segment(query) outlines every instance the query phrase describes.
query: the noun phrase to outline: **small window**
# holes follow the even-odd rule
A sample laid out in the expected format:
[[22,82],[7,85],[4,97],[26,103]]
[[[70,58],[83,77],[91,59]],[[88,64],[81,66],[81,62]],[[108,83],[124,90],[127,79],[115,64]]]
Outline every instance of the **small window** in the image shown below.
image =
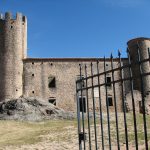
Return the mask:
[[106,86],[111,86],[111,77],[106,77]]
[[11,30],[13,27],[14,26],[11,26]]
[[84,97],[81,98],[80,96],[79,99],[80,112],[82,112],[86,113],[86,98]]
[[113,106],[113,102],[112,97],[108,97],[108,106]]
[[56,106],[56,98],[52,97],[47,101],[50,103]]
[[48,85],[49,88],[55,88],[56,86],[56,80],[54,76],[49,76],[51,77],[48,77],[49,82]]
[[34,94],[34,91],[31,92]]
[[34,65],[34,62],[31,63]]
[[31,75],[34,77],[34,74]]

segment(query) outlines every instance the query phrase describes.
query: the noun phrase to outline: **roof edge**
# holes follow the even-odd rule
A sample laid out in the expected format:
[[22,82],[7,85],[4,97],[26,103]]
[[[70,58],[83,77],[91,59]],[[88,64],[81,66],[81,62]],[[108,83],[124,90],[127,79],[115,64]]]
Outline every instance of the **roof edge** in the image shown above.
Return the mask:
[[[23,59],[23,61],[90,61],[88,62],[95,61],[104,61],[104,58],[25,58],[27,59]],[[106,61],[111,61],[111,59],[109,58],[105,58]],[[119,60],[119,58],[115,58],[112,60],[117,61]],[[125,60],[128,58],[123,58],[121,59]]]
[[131,43],[139,41],[148,40],[150,40],[150,38],[142,37],[137,37],[139,38],[135,38],[128,41],[127,44],[128,45]]

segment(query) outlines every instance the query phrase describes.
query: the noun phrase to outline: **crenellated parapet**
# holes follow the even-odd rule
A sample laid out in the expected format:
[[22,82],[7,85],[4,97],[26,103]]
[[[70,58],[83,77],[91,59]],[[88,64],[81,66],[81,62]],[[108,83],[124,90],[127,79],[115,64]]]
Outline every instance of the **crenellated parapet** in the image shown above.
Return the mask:
[[22,13],[16,13],[16,16],[13,16],[11,12],[7,12],[4,14],[1,13],[0,16],[0,20],[4,20],[8,21],[12,20],[10,21],[19,21],[26,22],[27,20],[26,16],[23,16]]

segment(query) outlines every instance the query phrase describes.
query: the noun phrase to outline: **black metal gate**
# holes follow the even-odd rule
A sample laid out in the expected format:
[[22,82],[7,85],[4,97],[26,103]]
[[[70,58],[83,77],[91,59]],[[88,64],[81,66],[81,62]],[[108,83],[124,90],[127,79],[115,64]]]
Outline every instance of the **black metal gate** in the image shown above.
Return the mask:
[[150,103],[148,102],[149,96],[150,91],[146,91],[146,87],[149,86],[149,78],[150,72],[144,69],[149,64],[150,58],[150,54],[149,49],[147,50],[148,58],[143,58],[141,52],[140,45],[137,45],[137,53],[134,59],[132,56],[128,47],[127,52],[128,58],[121,58],[121,54],[122,53],[118,52],[118,58],[113,58],[113,55],[109,58],[97,59],[97,61],[84,64],[80,64],[80,78],[76,82],[77,108],[78,127],[79,141],[79,150],[86,149],[92,150],[105,149],[123,150],[125,149],[148,150],[148,144],[150,140],[150,120],[149,111]]

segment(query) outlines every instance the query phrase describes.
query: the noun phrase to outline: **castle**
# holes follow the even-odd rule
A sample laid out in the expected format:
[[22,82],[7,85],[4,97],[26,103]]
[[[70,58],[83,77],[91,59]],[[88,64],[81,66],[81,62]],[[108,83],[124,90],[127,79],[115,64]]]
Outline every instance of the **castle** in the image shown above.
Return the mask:
[[[22,96],[27,97],[37,97],[50,102],[65,110],[76,111],[76,85],[75,83],[78,78],[80,74],[79,69],[79,64],[85,64],[90,65],[91,62],[95,62],[99,60],[100,69],[103,68],[103,58],[40,58],[27,58],[27,18],[20,13],[17,13],[16,18],[13,18],[11,13],[6,12],[4,16],[0,14],[0,101],[4,101],[5,99],[18,98]],[[142,59],[149,58],[147,48],[150,47],[150,38],[138,38],[129,41],[128,45],[131,51],[132,61],[136,61],[137,57],[137,51],[136,44],[137,42],[141,45],[142,49],[141,53]],[[144,79],[144,88],[145,92],[150,92],[149,76]],[[145,72],[150,72],[149,63],[144,63],[143,67]],[[139,81],[135,79],[134,89],[140,91]],[[121,92],[118,84],[117,91],[117,96],[119,101],[121,96]],[[113,102],[112,90],[111,86],[108,90],[108,93]],[[110,59],[106,57],[106,64],[108,70],[110,66]],[[127,94],[130,88],[127,82],[124,87]],[[122,58],[122,63],[125,64],[128,62],[128,58]],[[118,61],[117,57],[114,61],[114,66],[118,66],[119,59]],[[139,71],[135,66],[133,73],[134,75]],[[120,75],[119,72],[115,74],[115,78],[119,78]],[[108,74],[107,78],[111,81],[111,75]],[[128,72],[129,71],[125,71],[124,75],[127,76]],[[120,111],[123,108],[119,107]],[[96,89],[95,91],[95,97],[96,95]],[[113,104],[111,107],[113,110]]]

